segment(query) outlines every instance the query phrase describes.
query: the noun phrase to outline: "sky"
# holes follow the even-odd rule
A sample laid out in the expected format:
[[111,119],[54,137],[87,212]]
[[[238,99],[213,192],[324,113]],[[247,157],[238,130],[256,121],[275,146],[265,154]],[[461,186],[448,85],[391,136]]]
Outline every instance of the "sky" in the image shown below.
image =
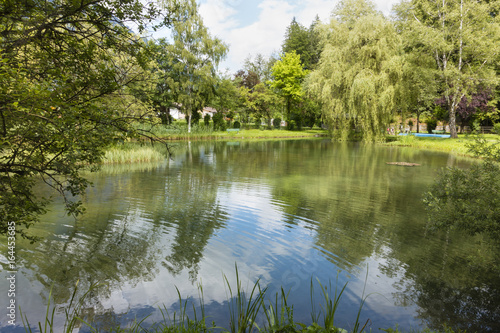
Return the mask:
[[[242,68],[246,58],[261,54],[268,58],[272,53],[278,53],[283,42],[286,29],[294,17],[298,22],[309,28],[317,14],[322,22],[328,22],[331,12],[340,0],[197,0],[200,6],[199,10],[205,24],[212,35],[216,36],[230,46],[226,59],[218,67],[223,72],[228,69],[230,75]],[[389,16],[393,4],[400,0],[374,0],[378,10]]]

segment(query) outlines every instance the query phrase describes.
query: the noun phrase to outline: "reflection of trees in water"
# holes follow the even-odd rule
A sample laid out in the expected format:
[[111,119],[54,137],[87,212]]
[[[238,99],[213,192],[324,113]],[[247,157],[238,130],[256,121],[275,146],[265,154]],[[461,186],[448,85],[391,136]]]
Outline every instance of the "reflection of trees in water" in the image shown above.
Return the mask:
[[[444,155],[427,153],[410,149],[398,149],[367,146],[343,145],[327,143],[318,144],[306,141],[264,142],[252,146],[242,143],[240,147],[225,147],[221,143],[214,150],[225,150],[218,165],[225,165],[218,172],[226,173],[232,177],[266,177],[272,185],[273,201],[284,214],[284,222],[293,227],[301,221],[316,221],[308,227],[317,231],[316,240],[318,247],[327,251],[326,256],[338,266],[348,271],[352,270],[366,258],[374,255],[385,258],[380,270],[390,277],[397,279],[394,287],[402,292],[393,295],[400,307],[416,304],[420,307],[420,317],[433,328],[440,329],[444,323],[456,328],[484,331],[498,329],[499,315],[499,274],[487,268],[500,264],[499,251],[486,243],[479,246],[468,237],[458,234],[442,238],[438,235],[425,235],[425,216],[421,200],[422,193],[426,190],[425,184],[433,180],[434,172],[444,165],[455,163]],[[385,165],[395,161],[423,162],[420,168],[408,168]],[[482,253],[483,263],[478,262],[478,256],[474,253]]]
[[199,169],[182,168],[177,171],[177,176],[167,179],[167,185],[169,196],[166,201],[164,211],[169,222],[175,224],[176,233],[171,245],[171,254],[167,256],[162,264],[173,274],[179,274],[183,269],[188,269],[190,278],[192,282],[196,281],[200,262],[203,256],[203,251],[215,231],[223,226],[227,215],[217,199],[218,187],[218,182],[214,181],[212,175]]
[[[402,301],[409,299],[419,306],[419,318],[423,319],[429,327],[440,330],[445,323],[453,328],[476,332],[500,332],[500,251],[497,244],[478,236],[472,237],[459,233],[444,232],[428,235],[420,246],[412,248],[404,247],[394,249],[390,255],[395,261],[406,263],[404,271],[399,266],[385,267],[389,274],[401,274],[400,292],[393,296],[397,299]],[[404,283],[405,280],[412,283]]]
[[[54,237],[46,230],[47,240],[33,247],[23,244],[22,256],[26,261],[23,265],[36,273],[34,279],[49,287],[54,283],[53,297],[58,304],[67,301],[77,279],[83,287],[95,281],[106,281],[112,286],[153,279],[162,264],[173,275],[187,269],[191,280],[196,280],[205,247],[218,229],[224,228],[228,213],[218,199],[219,191],[237,182],[252,184],[253,179],[269,183],[274,207],[283,213],[283,223],[294,229],[299,224],[316,231],[316,244],[335,265],[351,272],[366,258],[374,255],[384,258],[380,270],[388,276],[399,279],[395,287],[402,291],[394,296],[401,306],[416,304],[421,308],[420,317],[436,329],[445,321],[451,326],[461,328],[474,327],[482,331],[499,321],[498,309],[500,282],[487,267],[500,262],[498,248],[494,249],[486,242],[479,246],[463,235],[425,235],[425,220],[420,198],[425,188],[421,183],[432,182],[434,170],[446,163],[446,157],[411,150],[366,146],[333,144],[325,141],[270,141],[265,142],[241,142],[239,146],[222,143],[199,143],[176,149],[175,161],[166,168],[151,168],[146,171],[96,175],[95,186],[88,193],[86,214],[68,231],[59,222]],[[424,162],[418,169],[385,165],[394,161]],[[54,213],[46,218],[56,221],[61,217]],[[477,260],[479,249],[483,254],[484,264]]]
[[[273,201],[284,214],[284,222],[293,227],[303,220],[316,221],[310,228],[317,230],[317,245],[334,255],[327,258],[334,261],[336,265],[348,270],[361,262],[384,245],[381,241],[390,235],[384,225],[400,223],[401,214],[410,215],[416,204],[409,201],[412,196],[407,192],[414,194],[422,189],[411,180],[419,174],[417,169],[396,168],[387,166],[386,162],[400,159],[412,161],[424,157],[411,151],[367,146],[333,144],[326,141],[271,141],[255,144],[241,143],[240,148],[229,147],[219,144],[215,149],[233,150],[231,154],[219,154],[226,157],[223,163],[217,163],[228,167],[217,172],[228,172],[231,165],[238,165],[238,169],[230,173],[237,179],[241,177],[266,177],[272,185]],[[440,161],[427,161],[431,165]]]
[[209,181],[210,175],[186,169],[169,171],[160,168],[142,172],[132,172],[115,174],[103,173],[97,174],[94,180],[95,186],[89,190],[85,199],[87,211],[76,222],[70,218],[64,218],[56,211],[46,216],[45,220],[58,221],[49,231],[42,231],[47,239],[35,245],[23,244],[23,266],[33,271],[32,280],[41,282],[48,291],[53,284],[52,298],[58,305],[68,301],[75,286],[79,280],[79,290],[85,291],[95,282],[105,282],[106,285],[91,293],[89,301],[98,307],[97,294],[102,298],[124,283],[134,285],[142,281],[152,280],[158,272],[158,265],[166,255],[172,273],[178,273],[185,268],[189,270],[191,278],[195,279],[204,248],[215,230],[223,225],[225,213],[217,202],[217,184]]

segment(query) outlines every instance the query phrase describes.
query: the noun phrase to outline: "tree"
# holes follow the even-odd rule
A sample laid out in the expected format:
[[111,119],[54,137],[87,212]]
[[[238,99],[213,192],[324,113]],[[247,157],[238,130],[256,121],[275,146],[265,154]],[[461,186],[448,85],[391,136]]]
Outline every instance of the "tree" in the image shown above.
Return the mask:
[[292,21],[288,27],[285,35],[285,39],[282,46],[282,52],[285,54],[294,51],[299,55],[304,69],[308,70],[312,70],[319,60],[320,53],[321,53],[319,36],[317,31],[315,28],[320,22],[318,15],[315,20],[308,29],[297,22],[294,17]]
[[271,87],[277,90],[286,102],[286,107],[287,117],[291,117],[292,104],[301,101],[304,94],[301,85],[303,80],[307,73],[302,67],[300,60],[300,56],[293,51],[292,52],[282,55],[281,59],[276,62],[272,68],[272,75],[274,80],[270,82]]
[[226,55],[227,47],[220,39],[212,37],[204,25],[201,17],[198,12],[198,6],[194,0],[190,0],[184,11],[180,11],[173,25],[173,44],[167,46],[166,51],[170,56],[171,76],[167,78],[167,84],[172,91],[181,110],[186,114],[188,121],[188,132],[191,132],[191,115],[198,110],[202,110],[208,101],[212,98],[217,80],[216,70],[219,63]]
[[397,104],[401,113],[402,121],[407,115],[416,114],[417,126],[417,133],[420,133],[420,118],[422,114],[428,114],[433,109],[436,95],[436,86],[434,82],[436,79],[434,71],[430,70],[434,61],[430,56],[411,52],[411,46],[405,45],[405,41],[403,38],[403,47],[405,50],[402,73],[402,78],[398,86],[397,99]]
[[[491,89],[482,87],[478,87],[477,91],[473,93],[468,97],[464,95],[457,106],[457,117],[460,121],[461,129],[463,129],[464,125],[469,122],[470,123],[474,116],[481,114],[485,115],[489,112],[493,112],[495,108],[489,103],[492,98],[492,94]],[[434,102],[441,107],[446,109],[447,103],[446,97],[443,96]]]
[[332,14],[333,18],[338,22],[345,25],[348,29],[352,29],[356,23],[360,18],[372,15],[379,15],[380,13],[376,11],[375,5],[372,1],[366,0],[341,0],[337,5]]
[[267,84],[268,81],[272,80],[272,68],[278,59],[277,60],[274,56],[270,56],[267,60],[262,54],[257,54],[254,58],[248,57],[244,62],[244,70],[247,72],[253,72],[257,74],[259,81]]
[[259,75],[255,72],[251,70],[239,70],[235,75],[235,80],[236,84],[240,87],[245,87],[251,90],[259,83],[261,82]]
[[456,114],[459,104],[463,97],[471,93],[479,81],[486,87],[493,84],[498,80],[492,67],[497,59],[500,35],[498,21],[494,13],[494,8],[498,5],[498,1],[461,0],[455,1],[405,0],[397,8],[399,20],[404,23],[402,32],[405,40],[409,41],[412,45],[412,51],[421,54],[431,55],[434,59],[434,69],[438,78],[438,90],[444,97],[449,115],[450,134],[453,138],[457,138],[456,121]]
[[255,86],[249,98],[251,99],[253,112],[255,118],[258,119],[264,118],[267,122],[269,128],[271,128],[271,121],[273,117],[276,112],[276,109],[279,103],[279,99],[277,95],[273,92],[264,83],[260,83]]
[[457,168],[451,168],[442,172],[435,183],[426,195],[424,200],[429,218],[429,226],[433,229],[442,229],[455,228],[466,232],[472,235],[479,233],[485,233],[500,241],[500,169],[497,164],[490,162],[485,162],[480,164],[474,164],[469,171]]
[[472,235],[480,233],[486,234],[500,242],[500,168],[498,164],[500,160],[500,142],[491,142],[480,136],[469,146],[469,152],[478,157],[484,158],[484,162],[475,164],[468,170],[456,168],[449,168],[443,171],[424,198],[429,219],[429,226],[433,229],[444,229],[455,228],[466,232]]
[[230,111],[233,111],[237,108],[239,95],[238,89],[235,83],[231,79],[228,74],[223,76],[219,77],[215,88],[215,95],[210,104],[212,106],[219,112],[226,113]]
[[[167,1],[163,9],[155,3],[144,4],[139,0],[91,1],[43,1],[35,0],[20,2],[7,0],[0,5],[0,55],[0,233],[6,233],[8,222],[15,221],[19,234],[28,237],[26,230],[45,210],[50,198],[38,198],[33,191],[34,185],[39,178],[65,197],[67,213],[79,214],[83,211],[78,197],[90,183],[80,173],[85,169],[95,170],[109,144],[142,135],[150,136],[133,125],[150,120],[151,109],[139,98],[142,85],[147,82],[147,71],[150,64],[144,49],[144,41],[131,33],[124,23],[134,23],[141,30],[154,20],[159,19],[162,25],[169,25],[172,13],[182,5]],[[76,199],[69,199],[68,194]]]
[[305,84],[306,89],[321,102],[323,119],[336,133],[338,139],[346,141],[350,130],[354,127],[358,127],[364,132],[363,141],[382,141],[385,134],[385,130],[396,108],[399,86],[402,77],[403,57],[401,41],[393,25],[380,15],[376,15],[345,17],[344,8],[339,8],[334,16],[339,17],[341,22],[332,19],[329,25],[325,25],[321,28],[324,46],[319,65],[307,78]]

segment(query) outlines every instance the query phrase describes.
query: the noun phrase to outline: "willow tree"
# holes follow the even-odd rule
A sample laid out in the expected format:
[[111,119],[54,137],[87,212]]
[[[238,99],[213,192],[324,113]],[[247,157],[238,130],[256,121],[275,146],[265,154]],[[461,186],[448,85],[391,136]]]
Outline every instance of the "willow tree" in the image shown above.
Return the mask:
[[[337,139],[345,141],[353,127],[363,130],[363,139],[368,142],[381,141],[385,134],[385,128],[389,123],[396,106],[398,87],[402,74],[402,65],[403,61],[401,41],[392,24],[381,15],[373,11],[367,14],[361,13],[359,17],[352,17],[336,14],[329,24],[320,27],[324,46],[319,65],[306,79],[305,88],[321,102],[323,119],[334,132]],[[344,13],[337,8],[337,14]]]
[[396,9],[404,38],[412,52],[426,56],[432,56],[434,60],[433,68],[438,78],[436,90],[441,92],[446,101],[449,117],[450,133],[452,137],[457,138],[456,121],[456,114],[458,106],[463,97],[475,92],[478,86],[485,86],[492,85],[497,81],[497,77],[492,67],[497,62],[500,49],[500,30],[497,13],[499,1],[463,0],[405,0]]
[[176,19],[173,23],[173,44],[166,46],[165,50],[170,58],[169,71],[169,76],[166,80],[167,84],[175,97],[177,104],[188,119],[188,132],[191,132],[191,119],[193,112],[201,110],[212,97],[217,83],[217,67],[220,61],[226,56],[227,46],[219,39],[211,36],[206,28],[198,11],[198,6],[194,0],[190,0],[183,10],[179,11]]

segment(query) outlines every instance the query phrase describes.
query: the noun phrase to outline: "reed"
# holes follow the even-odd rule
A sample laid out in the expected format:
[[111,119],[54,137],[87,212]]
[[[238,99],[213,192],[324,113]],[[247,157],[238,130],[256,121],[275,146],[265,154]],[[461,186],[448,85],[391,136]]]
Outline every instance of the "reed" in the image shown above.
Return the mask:
[[236,287],[234,295],[227,276],[223,275],[229,293],[228,295],[229,299],[228,304],[230,320],[229,327],[229,332],[234,333],[252,332],[255,328],[259,328],[256,324],[256,319],[264,302],[264,300],[267,288],[262,289],[260,286],[260,280],[257,280],[249,294],[243,290],[237,267],[235,265],[236,277]]
[[130,149],[118,147],[111,148],[105,152],[105,155],[103,160],[103,164],[119,164],[144,163],[148,163],[161,161],[166,159],[166,156],[155,149],[151,147],[143,147],[139,147]]
[[[312,278],[310,287],[312,308],[311,315],[312,323],[308,325],[294,321],[293,305],[288,304],[288,293],[282,288],[274,296],[272,300],[266,299],[267,288],[262,288],[258,279],[247,291],[243,288],[237,266],[235,266],[236,276],[236,286],[231,285],[227,276],[223,274],[227,295],[229,322],[229,327],[217,326],[214,321],[208,326],[205,311],[202,285],[198,284],[198,300],[188,299],[183,299],[180,291],[176,288],[178,298],[179,310],[171,312],[164,306],[159,308],[163,320],[151,324],[146,322],[149,317],[137,318],[132,322],[123,327],[118,326],[101,328],[95,323],[90,323],[88,319],[83,317],[83,307],[88,296],[98,285],[94,284],[82,297],[77,298],[78,282],[76,285],[69,304],[64,311],[65,316],[64,333],[70,333],[79,330],[84,324],[91,332],[142,333],[172,333],[221,332],[241,333],[248,332],[276,333],[293,332],[311,332],[360,333],[365,331],[368,321],[361,327],[360,320],[362,309],[368,296],[362,295],[358,312],[351,331],[335,326],[335,316],[341,304],[341,299],[348,284],[338,287],[338,276],[334,286],[330,280],[329,285],[324,285],[318,280],[321,298],[318,309],[314,295],[315,287]],[[57,332],[55,324],[55,307],[51,302],[52,290],[50,291],[44,322],[39,322],[35,329],[39,333],[52,333]],[[32,333],[34,329],[29,323],[28,318],[21,313],[22,321],[26,332]],[[402,333],[397,326],[381,330],[390,333]],[[451,328],[444,326],[442,332],[449,333],[460,333],[461,331],[454,332]],[[421,332],[433,333],[437,332],[426,329],[421,331],[409,331],[413,333]],[[263,326],[259,327],[257,323],[263,321]]]
[[[98,287],[98,284],[93,284],[85,294],[77,299],[78,281],[77,281],[68,306],[64,309],[65,317],[65,321],[63,331],[65,333],[71,333],[80,327],[82,323],[86,325],[95,331],[87,322],[80,317],[85,300],[92,291]],[[56,306],[51,307],[52,291],[52,287],[49,292],[48,303],[46,309],[45,319],[43,323],[39,322],[38,325],[38,333],[52,333],[56,332],[59,333],[61,332],[55,328],[55,316]],[[32,327],[29,323],[27,316],[22,314],[22,310],[20,307],[20,315],[26,332],[33,333]]]

